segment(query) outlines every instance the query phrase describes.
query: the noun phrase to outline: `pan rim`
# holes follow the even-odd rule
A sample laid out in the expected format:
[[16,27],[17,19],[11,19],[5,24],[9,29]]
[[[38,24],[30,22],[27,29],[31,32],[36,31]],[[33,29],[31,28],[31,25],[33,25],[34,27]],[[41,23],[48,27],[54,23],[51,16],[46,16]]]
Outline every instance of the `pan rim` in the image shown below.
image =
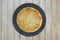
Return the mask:
[[[33,3],[25,3],[21,5],[14,11],[13,17],[12,21],[13,19],[13,24],[15,29],[21,34],[25,36],[33,36],[39,34],[44,28],[46,24],[46,17],[45,13],[40,6],[37,5]],[[18,26],[16,22],[16,17],[19,11],[23,8],[25,8],[26,7],[32,7],[37,9],[37,11],[38,9],[40,13],[41,13],[43,21],[42,20],[42,25],[41,26],[37,31],[30,33],[25,32],[21,30]]]

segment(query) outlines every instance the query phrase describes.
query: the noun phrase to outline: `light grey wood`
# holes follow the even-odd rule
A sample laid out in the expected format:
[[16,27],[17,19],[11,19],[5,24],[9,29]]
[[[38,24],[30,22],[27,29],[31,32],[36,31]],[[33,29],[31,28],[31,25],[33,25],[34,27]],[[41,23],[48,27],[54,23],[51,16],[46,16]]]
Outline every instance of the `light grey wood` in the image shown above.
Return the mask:
[[[33,38],[31,37],[26,37],[26,40],[33,40]],[[25,2],[29,3],[33,3],[33,0],[28,0]]]
[[7,0],[2,0],[2,40],[7,40],[7,36],[8,38],[7,33]]
[[[21,36],[21,40],[26,40],[26,36],[22,35]],[[21,5],[25,3],[26,3],[27,0],[21,0]]]
[[[21,5],[21,1],[19,0],[14,0],[14,10],[18,9],[16,8]],[[21,40],[21,36],[20,33],[18,33],[15,29],[15,40]]]
[[57,23],[58,25],[57,20],[58,22],[57,17],[58,13],[57,12],[57,0],[52,0],[52,40],[58,40],[58,28]]
[[57,13],[58,11],[57,16],[57,24],[56,22],[58,29],[58,40],[60,40],[60,0],[58,0],[58,5],[57,3],[58,7],[56,8],[58,8]]
[[[39,0],[33,0],[33,3],[37,5],[39,5]],[[38,35],[34,36],[33,35],[33,40],[38,40]]]
[[27,35],[26,40],[33,40],[33,37],[28,37]]
[[51,30],[52,26],[51,25],[51,19],[52,21],[51,14],[52,16],[51,11],[51,0],[46,0],[46,7],[45,11],[46,15],[46,28],[45,26],[46,30],[45,28],[46,32],[45,30],[46,36],[45,35],[46,39],[47,40],[52,40],[51,37],[51,33],[52,35]]
[[26,36],[22,35],[21,36],[21,40],[26,40]]
[[7,7],[8,5],[7,10],[8,11],[7,14],[8,18],[7,16],[8,19],[7,20],[8,24],[6,25],[8,26],[7,28],[8,30],[7,29],[8,33],[7,36],[7,40],[14,40],[14,35],[15,37],[14,32],[14,28],[12,22],[12,18],[14,10],[12,9],[14,8],[13,5],[13,0],[8,0]]
[[1,17],[2,17],[1,14],[2,14],[1,7],[2,9],[1,2],[2,4],[1,0],[0,1],[0,40],[2,40],[2,29],[1,20],[2,22]]
[[[40,34],[39,32],[38,39],[41,40],[45,40],[46,39],[45,34],[45,27]],[[44,11],[45,12],[45,5],[46,7],[45,3],[46,4],[44,0],[39,0],[39,5]],[[45,13],[45,14],[46,14],[47,13]]]
[[34,0],[28,0],[25,2],[30,3],[34,3],[32,1]]
[[21,4],[27,3],[26,2],[27,0],[21,0]]
[[33,36],[33,40],[38,40],[38,35],[34,35],[36,36]]
[[40,5],[39,4],[39,0],[32,0],[34,4]]
[[14,10],[21,5],[21,0],[14,0],[14,3],[15,7],[14,5],[15,9]]
[[[60,40],[60,0],[0,0],[0,40]],[[16,8],[21,5],[25,3],[33,3],[39,5],[44,11],[46,15],[46,25],[42,32],[37,35],[32,37],[24,36],[17,32],[14,27],[12,21],[13,14]]]

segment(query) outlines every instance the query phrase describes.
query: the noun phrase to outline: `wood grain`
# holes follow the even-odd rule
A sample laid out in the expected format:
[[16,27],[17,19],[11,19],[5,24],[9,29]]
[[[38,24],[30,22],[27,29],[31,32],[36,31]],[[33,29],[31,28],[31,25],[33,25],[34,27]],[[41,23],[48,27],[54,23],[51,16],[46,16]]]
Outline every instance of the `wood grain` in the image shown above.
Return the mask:
[[[38,35],[38,39],[41,40],[45,40],[46,39],[45,34],[46,34],[45,31],[45,27],[42,32]],[[45,11],[46,7],[45,9],[46,5],[44,4],[46,4],[44,0],[40,0],[39,2],[39,6],[44,10],[45,13]]]
[[[60,0],[0,0],[0,40],[60,40]],[[18,6],[22,5],[23,4],[25,3],[33,3],[39,5],[44,11],[46,15],[46,25],[43,31],[37,35],[35,36],[30,37],[21,35],[21,34],[16,31],[13,25],[12,21],[12,17],[14,13],[14,12]]]
[[[33,0],[33,3],[37,5],[39,5],[39,0]],[[38,40],[38,35],[34,36],[33,35],[33,40]]]
[[[26,3],[33,3],[33,0],[26,0]],[[31,37],[26,37],[26,40],[33,40],[33,38]]]
[[57,9],[58,14],[57,17],[57,21],[58,33],[58,40],[60,40],[60,0],[58,0],[58,5],[57,3],[58,7],[58,11]]
[[7,40],[7,0],[2,0],[2,40]]
[[[26,40],[26,36],[22,35],[21,36],[21,40]],[[21,0],[21,5],[25,3],[26,3],[27,0]]]
[[58,22],[57,17],[58,16],[57,7],[58,6],[57,3],[58,3],[57,0],[52,0],[52,40],[58,40],[58,27],[57,23],[58,25],[57,20]]
[[0,40],[2,40],[2,23],[1,25],[2,21],[1,23],[2,19],[1,21],[2,17],[1,19],[2,15],[1,17],[2,13],[2,9],[1,11],[2,7],[2,6],[1,2],[2,4],[1,0],[0,1]]
[[51,0],[46,0],[46,11],[45,9],[46,15],[46,29],[45,27],[46,31],[45,34],[46,32],[46,40],[52,40],[51,37],[51,33],[52,35],[51,30],[51,26],[52,28],[51,23],[51,19],[52,21],[51,14],[52,16],[51,11]]
[[[21,1],[19,0],[14,0],[14,12],[17,8],[17,7],[21,5]],[[16,30],[14,31],[15,35],[15,40],[21,40],[21,36]]]
[[14,28],[12,22],[13,10],[13,0],[8,0],[7,7],[7,12],[8,10],[7,14],[8,18],[7,16],[8,20],[7,18],[7,27],[8,25],[7,29],[9,29],[5,31],[8,31],[7,37],[8,39],[6,40],[14,40]]

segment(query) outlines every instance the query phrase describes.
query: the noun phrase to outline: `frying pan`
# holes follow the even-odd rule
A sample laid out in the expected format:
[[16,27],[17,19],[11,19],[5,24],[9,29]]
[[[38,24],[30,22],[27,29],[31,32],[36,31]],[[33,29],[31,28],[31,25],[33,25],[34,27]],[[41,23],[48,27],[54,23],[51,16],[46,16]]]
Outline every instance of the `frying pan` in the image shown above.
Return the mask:
[[[41,7],[33,3],[25,3],[21,5],[15,10],[15,11],[13,15],[13,20],[12,18],[13,22],[14,28],[21,34],[25,36],[33,36],[38,34],[44,29],[46,22],[46,17],[45,13]],[[16,18],[19,11],[23,8],[25,8],[26,7],[32,7],[38,10],[39,10],[40,14],[41,13],[43,21],[42,19],[42,25],[41,26],[37,31],[29,33],[22,31],[18,26],[16,22]]]

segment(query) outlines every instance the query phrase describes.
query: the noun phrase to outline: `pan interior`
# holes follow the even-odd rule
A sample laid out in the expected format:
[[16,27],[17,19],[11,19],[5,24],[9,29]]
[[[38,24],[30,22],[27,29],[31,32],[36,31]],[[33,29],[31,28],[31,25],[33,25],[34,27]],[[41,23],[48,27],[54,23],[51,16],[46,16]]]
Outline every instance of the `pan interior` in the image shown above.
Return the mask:
[[16,22],[18,26],[22,31],[30,33],[31,32],[35,32],[36,31],[41,27],[42,23],[42,16],[40,12],[38,12],[40,11],[32,7],[24,7],[26,8],[22,8],[18,13],[16,18]]

